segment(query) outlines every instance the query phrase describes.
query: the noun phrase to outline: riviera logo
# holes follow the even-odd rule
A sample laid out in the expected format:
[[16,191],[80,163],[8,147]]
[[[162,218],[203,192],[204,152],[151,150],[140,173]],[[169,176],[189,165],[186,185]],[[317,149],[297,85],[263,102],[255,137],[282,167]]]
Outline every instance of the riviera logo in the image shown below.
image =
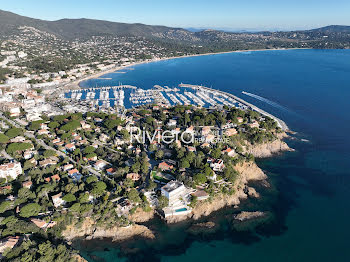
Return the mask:
[[222,136],[221,133],[223,132],[215,131],[211,131],[211,134],[207,136],[204,136],[197,132],[180,131],[170,130],[155,130],[152,135],[148,130],[137,128],[139,127],[132,127],[130,133],[130,143],[136,142],[140,144],[145,144],[148,142],[151,144],[155,142],[159,144],[162,143],[167,144],[171,144],[179,141],[182,143],[187,144],[202,143],[209,142],[212,144],[221,143],[225,143],[229,142],[229,139]]

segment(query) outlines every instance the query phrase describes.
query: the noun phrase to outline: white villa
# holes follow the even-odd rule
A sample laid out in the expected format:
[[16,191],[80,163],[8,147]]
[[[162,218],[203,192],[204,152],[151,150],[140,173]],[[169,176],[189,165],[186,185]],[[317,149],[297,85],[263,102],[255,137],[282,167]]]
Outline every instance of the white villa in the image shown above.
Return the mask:
[[187,205],[190,203],[191,197],[190,192],[191,194],[192,190],[185,187],[184,184],[178,181],[171,181],[161,188],[162,195],[164,195],[169,201],[169,206],[163,209],[165,218],[170,216],[179,215],[186,215],[190,213],[191,213],[191,208]]

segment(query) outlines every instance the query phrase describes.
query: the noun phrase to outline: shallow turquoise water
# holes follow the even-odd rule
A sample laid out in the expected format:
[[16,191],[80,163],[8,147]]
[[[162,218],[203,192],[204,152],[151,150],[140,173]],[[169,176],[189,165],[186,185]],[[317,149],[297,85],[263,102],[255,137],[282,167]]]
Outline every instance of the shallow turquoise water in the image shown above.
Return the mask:
[[[151,88],[154,84],[173,86],[182,83],[201,84],[232,93],[283,119],[291,129],[298,132],[297,138],[306,138],[311,142],[289,141],[297,151],[276,158],[259,161],[259,165],[269,174],[279,192],[266,202],[257,204],[263,209],[272,211],[275,215],[274,223],[251,232],[237,232],[230,227],[225,216],[234,212],[228,209],[217,213],[208,219],[218,221],[220,228],[216,233],[204,235],[192,235],[186,232],[189,225],[185,224],[169,227],[158,221],[151,221],[158,233],[159,242],[153,243],[141,240],[123,245],[117,245],[106,242],[94,242],[81,248],[84,256],[90,261],[122,261],[119,256],[127,255],[129,261],[238,261],[242,260],[251,261],[350,261],[350,253],[348,246],[350,232],[349,191],[350,173],[350,50],[284,50],[226,54],[170,60],[136,66],[125,74],[109,74],[114,80],[89,80],[81,85],[85,87],[99,85],[129,84],[144,88]],[[241,94],[242,90],[266,98],[261,100]],[[257,208],[247,203],[246,208]]]

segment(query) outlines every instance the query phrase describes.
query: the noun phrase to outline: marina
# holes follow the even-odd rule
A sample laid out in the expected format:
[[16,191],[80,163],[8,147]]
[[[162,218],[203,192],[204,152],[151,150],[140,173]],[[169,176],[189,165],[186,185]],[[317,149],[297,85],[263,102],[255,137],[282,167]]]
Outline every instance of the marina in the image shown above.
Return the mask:
[[208,108],[221,108],[224,106],[238,108],[244,110],[251,109],[276,120],[279,126],[284,130],[288,130],[287,126],[283,121],[253,105],[231,94],[201,85],[184,84],[182,83],[175,87],[163,86],[159,85],[155,85],[150,89],[143,89],[128,85],[88,88],[72,90],[65,93],[64,97],[69,100],[73,101],[81,106],[96,110],[106,110],[118,108],[130,108],[150,104],[154,104],[170,106],[177,105],[191,105]]

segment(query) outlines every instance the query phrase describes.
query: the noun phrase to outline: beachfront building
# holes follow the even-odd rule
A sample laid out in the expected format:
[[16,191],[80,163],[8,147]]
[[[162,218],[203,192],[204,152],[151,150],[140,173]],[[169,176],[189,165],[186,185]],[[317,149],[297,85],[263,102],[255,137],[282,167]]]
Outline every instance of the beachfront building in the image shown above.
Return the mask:
[[163,209],[164,215],[165,218],[169,216],[182,215],[186,215],[190,213],[191,209],[188,205],[190,202],[191,197],[190,194],[192,192],[191,189],[187,189],[184,185],[184,184],[178,181],[171,181],[161,188],[161,192],[169,201],[169,206]]
[[173,205],[172,204],[177,202],[181,196],[182,197],[186,192],[186,189],[184,185],[180,182],[176,181],[171,181],[161,188],[161,191],[164,196],[168,198],[169,202],[169,205]]

